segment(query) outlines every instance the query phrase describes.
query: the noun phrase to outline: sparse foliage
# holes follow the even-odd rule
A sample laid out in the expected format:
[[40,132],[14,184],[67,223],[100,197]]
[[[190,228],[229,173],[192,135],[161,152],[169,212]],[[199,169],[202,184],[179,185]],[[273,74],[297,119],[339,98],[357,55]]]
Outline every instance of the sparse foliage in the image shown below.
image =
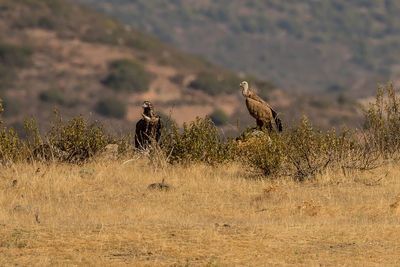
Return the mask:
[[117,118],[121,119],[125,117],[126,113],[126,108],[124,103],[115,98],[107,98],[109,99],[104,99],[99,101],[96,106],[95,108],[98,113],[104,116]]
[[395,91],[395,89],[392,83],[388,83],[385,89],[381,85],[379,85],[375,103],[371,103],[369,107],[365,112],[365,127],[367,131],[367,142],[372,144],[379,149],[382,154],[386,157],[390,157],[397,156],[400,146],[400,101]]
[[151,75],[145,70],[141,64],[132,60],[126,59],[120,59],[122,60],[117,60],[110,63],[109,68],[110,72],[106,79],[102,82],[107,86],[117,91],[138,92],[143,92],[148,90],[151,79]]
[[224,142],[216,127],[209,117],[203,118],[205,119],[198,118],[194,121],[184,125],[182,131],[175,124],[170,133],[167,133],[163,144],[164,152],[170,155],[170,162],[180,162],[184,163],[197,162],[204,162],[212,164],[223,162],[233,158],[233,151],[231,142]]
[[58,105],[63,105],[65,102],[65,97],[63,91],[59,88],[51,88],[47,90],[40,93],[39,96],[40,100],[44,102],[53,103],[60,104]]
[[56,111],[56,122],[54,122],[48,136],[49,144],[58,150],[60,159],[69,162],[80,162],[85,161],[104,149],[106,145],[112,141],[111,137],[105,134],[104,127],[97,122],[88,123],[82,116],[73,118],[66,123],[64,123],[62,118]]
[[216,124],[214,125],[220,126],[226,124],[229,119],[228,115],[222,110],[220,109],[215,109],[209,116],[211,120]]

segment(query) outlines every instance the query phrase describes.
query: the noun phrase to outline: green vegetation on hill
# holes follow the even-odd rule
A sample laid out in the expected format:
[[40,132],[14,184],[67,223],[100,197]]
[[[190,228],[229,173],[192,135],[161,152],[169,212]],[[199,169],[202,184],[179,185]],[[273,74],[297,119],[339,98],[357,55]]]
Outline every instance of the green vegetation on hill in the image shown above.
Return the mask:
[[51,88],[39,94],[39,96],[40,100],[45,102],[54,103],[61,105],[63,105],[65,102],[65,97],[63,91],[59,88]]
[[[131,28],[87,6],[73,3],[67,0],[18,0],[14,1],[0,0],[0,95],[7,109],[4,114],[7,118],[7,125],[22,124],[23,117],[29,114],[38,114],[38,122],[48,122],[49,116],[48,107],[55,105],[68,115],[87,114],[94,111],[108,117],[112,120],[126,120],[125,109],[127,98],[116,96],[121,102],[103,100],[113,94],[122,94],[126,97],[131,93],[145,93],[155,79],[171,79],[179,90],[187,89],[186,78],[193,76],[207,72],[217,76],[214,80],[202,82],[197,89],[213,95],[236,92],[239,75],[229,70],[213,65],[202,58],[184,53],[147,34]],[[174,77],[168,77],[170,69],[174,71]],[[113,89],[113,93],[105,87]],[[147,68],[152,65],[156,68]],[[161,73],[165,69],[169,71]]]
[[0,43],[0,89],[10,85],[15,74],[15,71],[19,68],[27,67],[31,62],[31,57],[33,53],[33,49],[29,47],[25,46],[21,46],[2,43]]
[[106,85],[117,91],[138,92],[142,92],[147,91],[150,84],[151,77],[150,73],[146,72],[141,64],[131,60],[125,59],[112,61],[109,66],[110,73],[107,77],[103,82]]
[[233,75],[229,77],[220,77],[218,74],[209,72],[200,72],[197,76],[195,80],[191,82],[189,86],[194,89],[203,91],[210,95],[214,95],[222,93],[230,93],[234,90],[236,90],[237,86],[240,82],[240,78]]
[[308,0],[297,1],[291,0],[256,0],[209,1],[179,0],[169,1],[157,0],[153,1],[141,0],[132,1],[128,0],[111,1],[101,0],[74,0],[87,3],[133,26],[153,34],[163,40],[190,51],[204,55],[210,60],[240,71],[256,73],[282,86],[306,90],[326,89],[333,85],[347,84],[372,73],[386,77],[391,73],[392,68],[400,59],[400,21],[398,17],[400,10],[400,2],[396,0],[328,0],[324,1]]
[[96,112],[97,112],[102,115],[108,117],[112,117],[122,119],[125,117],[126,113],[126,108],[124,104],[122,102],[115,98],[108,98],[99,101],[96,106]]
[[69,0],[26,0],[10,1],[0,0],[0,19],[5,20],[8,28],[6,32],[28,29],[42,29],[56,32],[58,37],[65,39],[78,39],[84,42],[126,46],[134,50],[142,53],[143,58],[152,59],[156,59],[170,65],[178,66],[191,69],[216,68],[202,59],[185,54],[161,42],[155,38],[147,34],[127,27],[118,21],[83,5],[72,4]]
[[[130,48],[138,54],[140,60],[146,61],[151,60],[163,65],[169,65],[186,72],[202,73],[206,71],[218,73],[231,79],[236,76],[233,72],[215,66],[201,58],[183,53],[149,35],[127,27],[121,23],[83,5],[72,4],[65,0],[21,0],[17,1],[0,1],[0,19],[5,21],[5,29],[4,34],[10,33],[12,34],[29,29],[42,29],[55,32],[60,39],[78,39],[84,42],[104,44],[114,46],[124,46]],[[146,91],[150,80],[150,75],[144,71],[141,62],[122,59],[110,63],[110,74],[103,82],[116,90],[141,91]],[[8,76],[5,70],[16,67],[24,67],[28,65],[30,57],[35,49],[22,46],[9,45],[0,43],[0,76]],[[131,83],[133,88],[128,88]]]
[[272,84],[265,81],[263,81],[252,75],[248,75],[244,77],[239,77],[238,75],[231,73],[223,74],[225,73],[216,73],[208,71],[204,71],[199,73],[198,72],[196,79],[192,81],[189,85],[192,89],[200,90],[210,95],[217,95],[223,93],[231,94],[237,92],[239,83],[243,80],[247,81],[258,89],[260,96],[264,98],[268,98],[269,93],[275,89],[277,89]]
[[[83,5],[75,4],[67,0],[0,0],[0,41],[3,58],[1,63],[0,74],[6,71],[1,82],[1,95],[7,108],[6,114],[6,125],[19,125],[15,128],[20,132],[23,118],[34,114],[45,130],[49,128],[49,110],[55,105],[69,118],[76,115],[94,112],[108,116],[107,125],[119,125],[113,129],[125,131],[132,130],[134,123],[127,121],[136,118],[133,114],[125,116],[109,107],[99,109],[99,102],[112,96],[121,101],[121,105],[135,105],[139,103],[130,94],[134,92],[141,93],[149,88],[148,78],[152,77],[150,84],[155,92],[166,93],[166,88],[174,93],[169,95],[167,100],[156,101],[157,110],[169,111],[173,105],[178,103],[194,117],[197,111],[193,111],[189,105],[215,106],[214,99],[200,94],[194,94],[192,89],[201,90],[213,96],[223,93],[239,95],[238,83],[242,80],[247,80],[266,101],[269,97],[272,104],[284,115],[290,118],[286,121],[290,124],[294,113],[298,119],[305,112],[311,120],[325,129],[331,126],[334,119],[336,126],[341,124],[344,117],[353,122],[360,117],[350,105],[344,105],[339,111],[337,102],[322,110],[310,106],[306,95],[279,91],[272,92],[274,86],[253,76],[240,75],[229,70],[216,66],[201,58],[183,53],[147,34],[128,27],[120,22]],[[228,58],[235,64],[228,66],[233,69],[237,63],[244,64],[254,51],[269,51],[268,46],[258,50],[248,46],[248,52],[230,54],[228,49],[215,43],[214,38],[202,36],[198,31],[195,38],[201,47],[212,48],[218,46],[223,50],[213,55],[211,59]],[[246,110],[242,100],[233,96],[229,96],[234,112],[229,119],[230,123],[240,119],[242,127],[255,123]],[[167,10],[180,2],[165,2]],[[337,80],[332,88],[346,88]],[[175,115],[175,120],[182,123],[182,113]],[[273,73],[271,66],[263,66],[263,70]],[[208,39],[214,42],[202,46],[202,42]],[[238,34],[234,39],[247,40]],[[235,42],[228,41],[232,48],[236,47]],[[177,34],[165,31],[172,38]],[[212,28],[218,28],[222,25],[212,24]],[[210,26],[204,19],[201,25]],[[126,59],[130,59],[135,64],[127,63]],[[226,34],[218,34],[216,40]],[[154,0],[155,11],[158,2]],[[289,76],[284,81],[292,81]],[[257,41],[251,44],[263,44]],[[143,2],[146,6],[151,2]],[[111,91],[108,86],[116,89]],[[211,29],[208,34],[213,35]]]
[[229,118],[225,112],[223,110],[219,109],[215,109],[209,116],[211,120],[216,124],[214,125],[220,126],[226,124],[228,122]]

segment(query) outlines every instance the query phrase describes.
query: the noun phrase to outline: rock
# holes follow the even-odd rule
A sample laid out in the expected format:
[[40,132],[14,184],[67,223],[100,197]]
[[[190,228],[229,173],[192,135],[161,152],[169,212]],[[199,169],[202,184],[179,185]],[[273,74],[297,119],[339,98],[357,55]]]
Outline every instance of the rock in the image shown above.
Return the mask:
[[264,136],[267,135],[265,132],[259,130],[255,130],[253,131],[249,134],[250,139],[251,138],[259,138]]
[[163,178],[162,183],[154,183],[149,185],[148,188],[150,190],[162,190],[166,191],[170,190],[171,186],[165,183]]

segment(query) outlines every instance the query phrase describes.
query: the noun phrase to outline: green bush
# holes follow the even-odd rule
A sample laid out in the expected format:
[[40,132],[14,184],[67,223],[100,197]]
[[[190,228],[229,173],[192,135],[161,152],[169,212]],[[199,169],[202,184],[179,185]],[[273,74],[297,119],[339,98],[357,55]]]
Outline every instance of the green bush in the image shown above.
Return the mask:
[[252,167],[260,170],[268,177],[274,178],[284,176],[288,176],[298,181],[303,181],[307,179],[311,179],[330,168],[337,169],[345,171],[350,169],[365,170],[371,169],[377,167],[380,163],[380,154],[377,149],[364,141],[357,138],[357,133],[344,129],[339,136],[334,129],[324,132],[314,129],[307,119],[304,116],[301,123],[293,127],[281,134],[270,133],[255,137],[250,137],[251,133],[244,134],[242,139],[239,143],[239,154],[244,162],[247,162]]
[[62,118],[56,111],[56,122],[52,123],[52,127],[47,136],[49,142],[48,145],[55,156],[58,160],[69,162],[84,162],[103,150],[107,144],[113,142],[113,138],[105,133],[103,126],[97,122],[88,122],[81,116],[70,119],[67,123],[64,123]]
[[61,105],[65,104],[65,99],[64,92],[59,88],[51,88],[47,90],[40,93],[39,95],[39,99],[44,102],[60,104]]
[[227,123],[229,119],[228,115],[226,115],[226,114],[223,110],[219,109],[215,109],[209,116],[211,120],[216,124],[214,125],[221,126]]
[[239,87],[240,79],[237,75],[227,75],[219,77],[217,74],[209,72],[200,72],[197,76],[197,78],[189,84],[189,87],[194,88],[192,89],[200,90],[210,95],[217,95],[223,93],[231,93],[237,91]]
[[106,99],[100,100],[96,105],[95,109],[97,113],[98,113],[104,116],[118,118],[118,119],[122,119],[125,117],[126,113],[126,108],[124,103],[115,98],[108,98]]
[[39,18],[38,17],[37,26],[40,28],[48,30],[52,30],[56,29],[57,25],[57,23],[53,18],[45,16],[43,16]]
[[138,50],[146,51],[147,50],[151,47],[151,43],[146,40],[147,39],[141,38],[131,37],[126,40],[125,45],[127,45],[127,46],[135,49]]
[[170,81],[176,84],[181,86],[182,84],[183,86],[184,79],[185,77],[186,76],[180,73],[179,73],[175,75],[170,78]]
[[12,85],[12,82],[15,75],[15,70],[18,68],[28,67],[31,63],[31,57],[34,51],[30,47],[10,45],[8,44],[0,43],[0,88],[3,88]]
[[3,128],[1,129],[0,130],[0,160],[3,161],[10,161],[14,162],[21,159],[22,157],[21,155],[24,153],[23,144],[18,136],[18,134],[11,128],[9,129]]
[[246,77],[242,78],[234,74],[217,74],[210,72],[205,71],[198,73],[196,79],[191,82],[188,86],[194,89],[203,91],[210,95],[216,95],[224,93],[234,93],[239,91],[239,85],[242,80],[248,81],[251,87],[257,88],[258,93],[262,98],[267,99],[270,92],[276,89],[271,83],[261,80],[253,75],[247,75]]
[[397,95],[394,87],[392,83],[388,83],[385,90],[382,86],[379,86],[375,103],[371,103],[369,107],[365,112],[365,120],[364,125],[368,135],[368,142],[379,148],[380,152],[386,157],[399,157],[398,152],[400,148],[400,101]]
[[4,128],[0,129],[0,160],[12,161],[39,160],[55,160],[63,162],[76,163],[83,163],[88,161],[89,159],[103,151],[107,144],[112,143],[118,144],[119,152],[128,153],[128,147],[132,146],[129,135],[124,135],[117,137],[106,134],[102,125],[97,122],[88,122],[81,116],[73,118],[64,123],[63,118],[56,113],[55,122],[51,122],[51,129],[44,135],[47,142],[43,142],[42,136],[39,132],[39,129],[34,118],[30,120],[25,120],[24,126],[26,134],[24,139],[20,139],[18,135],[12,128],[8,129]]
[[144,69],[142,65],[132,60],[126,59],[122,59],[114,61],[109,64],[109,70],[110,72],[106,79],[102,82],[107,86],[117,91],[138,92],[144,92],[148,90],[151,80],[151,75]]
[[11,117],[20,114],[22,108],[22,104],[21,103],[18,99],[7,97],[5,97],[3,103],[4,111],[3,113],[4,117]]
[[3,101],[0,97],[0,127],[3,123],[3,122],[1,118],[2,118],[2,115],[4,111],[3,105]]
[[31,63],[31,57],[33,53],[33,52],[32,48],[24,46],[18,46],[6,44],[0,44],[0,65],[9,68],[20,68],[29,66]]
[[169,154],[169,161],[172,163],[176,162],[180,163],[203,162],[214,164],[232,160],[234,156],[233,151],[233,145],[231,141],[224,142],[217,129],[209,117],[203,118],[198,118],[194,121],[187,124],[185,123],[181,132],[175,123],[171,131],[171,132],[164,134],[165,138],[163,141],[163,149],[168,156]]
[[[265,175],[271,177],[279,177],[283,170],[285,146],[285,143],[281,137],[277,135],[272,135],[264,134],[258,137],[254,138],[249,138],[245,133],[243,136],[244,140],[238,141],[238,155],[242,162],[248,163],[252,168],[260,170]],[[247,134],[251,134],[250,130]]]

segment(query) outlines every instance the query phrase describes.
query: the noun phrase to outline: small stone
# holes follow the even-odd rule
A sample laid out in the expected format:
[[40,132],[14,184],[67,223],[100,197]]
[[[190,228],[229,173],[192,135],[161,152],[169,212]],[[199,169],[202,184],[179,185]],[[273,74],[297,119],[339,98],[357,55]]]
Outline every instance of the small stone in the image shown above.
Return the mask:
[[154,183],[149,185],[148,188],[150,190],[161,190],[168,191],[171,187],[171,186],[165,183],[163,178],[162,183]]

